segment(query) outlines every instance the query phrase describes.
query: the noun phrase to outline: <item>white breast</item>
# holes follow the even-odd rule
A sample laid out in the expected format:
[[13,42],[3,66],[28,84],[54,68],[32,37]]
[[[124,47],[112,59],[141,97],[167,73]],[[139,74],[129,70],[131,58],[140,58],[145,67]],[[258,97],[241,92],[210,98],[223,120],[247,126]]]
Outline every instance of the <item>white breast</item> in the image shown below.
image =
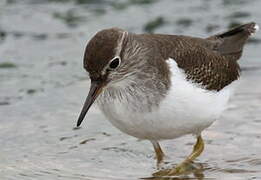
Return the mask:
[[[171,86],[167,94],[158,107],[151,112],[141,112],[133,111],[128,106],[128,102],[126,102],[115,100],[107,104],[100,105],[101,110],[102,110],[111,123],[122,131],[128,134],[136,137],[142,139],[160,140],[161,139],[171,139],[179,137],[186,134],[197,134],[212,124],[221,114],[225,109],[232,91],[234,85],[228,85],[220,91],[209,91],[202,88],[197,84],[187,81],[183,70],[179,68],[173,59],[169,59],[168,62],[171,74]],[[142,99],[139,100],[142,104]]]

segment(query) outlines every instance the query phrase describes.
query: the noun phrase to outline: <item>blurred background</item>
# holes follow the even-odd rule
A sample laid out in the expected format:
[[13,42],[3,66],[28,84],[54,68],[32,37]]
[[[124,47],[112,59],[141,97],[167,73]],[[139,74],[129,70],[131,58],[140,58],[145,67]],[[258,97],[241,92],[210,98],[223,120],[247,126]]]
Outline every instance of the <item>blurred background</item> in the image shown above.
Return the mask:
[[[141,141],[123,134],[113,127],[95,107],[91,108],[81,129],[74,129],[78,115],[88,92],[89,84],[88,77],[82,66],[84,48],[89,39],[99,30],[111,27],[119,27],[135,33],[156,33],[179,34],[206,37],[243,23],[254,21],[261,24],[261,0],[118,0],[0,0],[0,179],[17,180],[38,179],[67,180],[78,179],[89,180],[108,179],[127,180],[148,177],[156,170],[153,149],[149,142]],[[204,167],[197,179],[211,178],[218,179],[261,179],[261,110],[261,58],[260,54],[261,42],[261,32],[251,38],[245,48],[244,54],[240,61],[242,72],[241,82],[237,89],[228,109],[219,121],[205,131],[206,147],[205,152],[198,160]],[[163,147],[173,162],[178,163],[189,153],[195,140],[189,136],[175,140],[162,142]]]

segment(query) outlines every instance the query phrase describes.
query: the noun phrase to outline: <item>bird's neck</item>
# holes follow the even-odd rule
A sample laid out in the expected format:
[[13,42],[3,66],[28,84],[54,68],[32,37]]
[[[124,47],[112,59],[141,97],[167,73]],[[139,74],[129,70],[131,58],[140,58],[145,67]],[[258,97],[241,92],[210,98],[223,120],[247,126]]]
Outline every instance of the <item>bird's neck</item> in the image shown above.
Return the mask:
[[141,71],[118,82],[107,87],[99,97],[98,104],[104,106],[109,106],[113,103],[118,103],[119,106],[125,106],[129,109],[133,111],[149,112],[158,107],[161,101],[165,96],[167,92],[168,88],[161,80],[159,80],[156,72],[146,73]]

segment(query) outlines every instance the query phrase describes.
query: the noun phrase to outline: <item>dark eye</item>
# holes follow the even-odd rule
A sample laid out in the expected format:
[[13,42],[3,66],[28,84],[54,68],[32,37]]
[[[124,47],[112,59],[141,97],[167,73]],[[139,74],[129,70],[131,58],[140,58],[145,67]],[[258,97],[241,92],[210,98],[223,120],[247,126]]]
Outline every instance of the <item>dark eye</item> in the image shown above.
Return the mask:
[[112,70],[117,68],[120,64],[120,59],[117,57],[115,58],[111,61],[109,65],[109,69],[113,69]]

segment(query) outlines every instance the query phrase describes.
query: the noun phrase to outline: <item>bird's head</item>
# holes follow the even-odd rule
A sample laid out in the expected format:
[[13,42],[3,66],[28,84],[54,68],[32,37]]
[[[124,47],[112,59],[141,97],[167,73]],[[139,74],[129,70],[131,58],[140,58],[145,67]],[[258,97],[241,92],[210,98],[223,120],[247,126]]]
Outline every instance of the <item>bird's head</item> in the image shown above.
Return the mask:
[[91,86],[87,98],[85,102],[82,110],[78,119],[77,126],[79,126],[83,120],[87,112],[95,100],[103,90],[107,86],[122,79],[125,73],[127,73],[124,64],[123,51],[122,51],[126,43],[127,36],[127,32],[123,30],[116,28],[111,28],[113,29],[108,29],[98,32],[88,43],[85,50],[84,59],[84,68],[89,74],[91,81]]

